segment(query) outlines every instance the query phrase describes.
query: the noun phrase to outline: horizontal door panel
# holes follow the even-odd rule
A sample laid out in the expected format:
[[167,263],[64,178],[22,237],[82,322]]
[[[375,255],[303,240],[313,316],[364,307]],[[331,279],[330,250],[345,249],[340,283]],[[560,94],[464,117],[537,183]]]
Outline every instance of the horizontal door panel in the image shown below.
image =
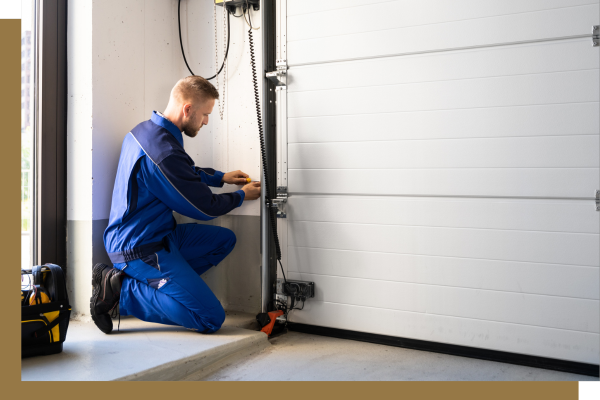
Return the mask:
[[299,169],[368,169],[435,168],[542,168],[598,167],[600,163],[600,135],[583,135],[581,136],[563,136],[528,138],[480,138],[437,140],[417,140],[335,143],[289,144],[288,149],[288,168]]
[[454,257],[576,265],[596,267],[600,265],[600,249],[599,236],[595,234],[585,234],[462,228],[453,228],[386,225],[289,221],[288,238],[288,245],[294,246],[329,249]]
[[407,198],[368,196],[361,197],[343,196],[319,196],[291,195],[286,208],[288,220],[301,221],[417,226],[540,231],[600,234],[600,213],[596,211],[592,200],[539,200],[467,198],[463,199],[449,198]]
[[586,267],[551,264],[430,256],[312,248],[291,246],[287,248],[288,260],[288,274],[292,273],[324,275],[421,284],[489,290],[507,292],[567,297],[598,300],[600,296],[599,290],[600,272],[599,267]]
[[575,71],[543,74],[433,82],[317,91],[296,92],[288,94],[288,116],[292,118],[332,115],[346,115],[376,113],[390,113],[404,111],[416,111],[494,107],[503,107],[552,104],[598,102],[600,81],[597,70]]
[[383,2],[365,1],[346,2],[339,4],[321,1],[316,4],[310,2],[290,0],[289,3],[287,36],[292,41],[388,30],[423,25],[432,25],[456,21],[461,21],[532,12],[552,9],[574,7],[584,5],[597,4],[596,0],[456,0],[450,2],[446,0],[404,0]]
[[320,194],[385,195],[451,196],[530,197],[565,198],[592,198],[600,180],[599,168],[533,169],[510,169],[488,168],[486,169],[433,169],[361,170],[304,170],[288,169],[289,191],[293,193]]
[[311,300],[306,302],[305,310],[292,312],[289,319],[293,322],[392,336],[401,337],[523,354],[596,364],[600,363],[600,338],[599,334],[487,321],[453,317],[356,306],[351,305],[319,302]]
[[587,103],[563,104],[550,105],[427,111],[365,114],[295,118],[288,119],[288,143],[315,143],[330,142],[417,139],[462,138],[481,137],[520,137],[562,135],[595,134],[600,133],[599,103]]
[[288,92],[335,89],[452,80],[545,73],[593,69],[597,69],[599,63],[598,50],[591,46],[589,37],[560,41],[531,43],[518,45],[483,48],[454,52],[431,53],[418,55],[383,58],[295,67],[290,68],[287,73]]
[[[300,40],[293,39],[296,32],[306,29],[306,25],[294,26],[294,17],[288,20],[288,36],[287,53],[289,66],[346,60],[437,51],[484,46],[562,38],[585,35],[591,35],[591,27],[598,24],[599,4],[594,4],[564,8],[458,21],[381,30]],[[327,24],[334,29],[336,24]],[[342,23],[343,19],[334,19]]]
[[328,1],[316,0],[286,0],[287,14],[288,17],[296,15],[306,14],[346,8],[349,7],[358,7],[368,5],[374,5],[378,4],[383,5],[391,2],[395,0],[332,0]]
[[600,309],[598,300],[579,299],[551,296],[483,290],[376,280],[322,275],[317,275],[289,272],[290,279],[315,281],[315,301],[354,305],[403,311],[476,319],[595,333],[600,332]]

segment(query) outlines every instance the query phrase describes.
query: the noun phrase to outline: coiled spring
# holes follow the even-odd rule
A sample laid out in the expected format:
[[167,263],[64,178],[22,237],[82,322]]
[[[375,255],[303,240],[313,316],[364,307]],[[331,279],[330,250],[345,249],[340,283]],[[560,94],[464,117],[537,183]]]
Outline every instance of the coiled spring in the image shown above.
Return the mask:
[[276,216],[272,201],[267,164],[266,151],[263,128],[259,95],[257,74],[256,69],[252,29],[248,30],[249,38],[249,46],[251,62],[252,76],[256,108],[260,142],[261,154],[263,168],[266,203],[276,248],[277,261],[281,261],[281,250],[277,232],[277,227]]

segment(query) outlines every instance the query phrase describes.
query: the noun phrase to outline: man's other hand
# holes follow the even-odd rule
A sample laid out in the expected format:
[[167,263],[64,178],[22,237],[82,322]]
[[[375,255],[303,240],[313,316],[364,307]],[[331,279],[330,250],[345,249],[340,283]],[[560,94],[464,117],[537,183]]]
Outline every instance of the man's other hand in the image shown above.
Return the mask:
[[242,189],[245,193],[245,199],[243,200],[255,200],[259,198],[261,194],[261,189],[260,182],[251,182],[243,187]]
[[247,182],[247,178],[249,178],[249,175],[239,170],[235,171],[231,172],[225,173],[222,179],[223,182],[230,184],[236,184],[240,185],[248,183]]

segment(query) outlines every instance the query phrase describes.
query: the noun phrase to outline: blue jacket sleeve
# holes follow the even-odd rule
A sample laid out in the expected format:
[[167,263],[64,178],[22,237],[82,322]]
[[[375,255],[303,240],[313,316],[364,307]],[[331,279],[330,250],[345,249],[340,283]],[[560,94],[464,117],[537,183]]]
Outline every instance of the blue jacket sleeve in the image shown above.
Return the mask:
[[164,158],[160,163],[156,164],[146,156],[145,166],[142,170],[147,188],[155,196],[173,210],[185,216],[199,220],[209,220],[229,212],[243,203],[245,194],[241,189],[235,192],[222,194],[213,194],[206,183],[202,181],[202,176],[196,172],[191,160],[185,153],[174,153]]
[[206,168],[194,167],[197,174],[199,174],[201,178],[201,181],[205,183],[209,186],[216,187],[223,187],[224,183],[222,180],[224,173],[220,171],[215,170],[211,168]]

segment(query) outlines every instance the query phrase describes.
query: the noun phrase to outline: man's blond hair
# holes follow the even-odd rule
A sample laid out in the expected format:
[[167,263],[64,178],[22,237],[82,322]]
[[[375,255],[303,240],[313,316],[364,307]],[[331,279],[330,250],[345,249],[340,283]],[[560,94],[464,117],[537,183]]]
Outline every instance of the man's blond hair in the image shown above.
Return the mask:
[[209,99],[219,99],[219,94],[216,88],[207,80],[199,76],[192,75],[181,79],[176,83],[172,90],[171,95],[181,103],[192,102],[190,101],[198,100],[202,102]]

